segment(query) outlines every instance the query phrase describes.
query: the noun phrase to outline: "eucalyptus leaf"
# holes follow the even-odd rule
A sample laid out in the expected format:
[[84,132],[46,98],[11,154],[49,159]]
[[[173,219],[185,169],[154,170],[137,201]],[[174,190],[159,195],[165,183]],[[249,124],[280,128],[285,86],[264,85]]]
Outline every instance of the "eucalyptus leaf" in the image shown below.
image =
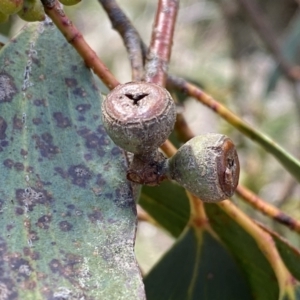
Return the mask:
[[[279,289],[274,271],[252,237],[247,233],[215,204],[205,204],[205,208],[209,219],[210,224],[230,253],[236,262],[247,282],[251,287],[252,296],[256,299],[278,299],[279,293]],[[140,202],[142,206],[159,224],[176,237],[183,230],[183,226],[187,224],[188,220],[189,212],[188,200],[182,188],[175,184],[168,182],[158,187],[143,187]],[[169,284],[172,279],[173,287],[182,284],[178,289],[185,289],[184,285],[186,286],[191,283],[184,283],[185,280],[189,281],[184,275],[182,280],[177,281],[174,274],[181,275],[180,271],[169,269],[168,275],[174,277],[167,279],[162,279],[161,284],[159,281],[159,273],[156,269],[162,271],[165,275],[167,266],[171,260],[174,265],[178,263],[187,266],[194,263],[191,259],[192,251],[196,251],[194,248],[182,250],[181,240],[186,238],[185,245],[189,240],[190,246],[197,243],[191,237],[196,233],[191,233],[189,239],[184,234],[180,236],[178,241],[174,247],[178,247],[181,254],[185,251],[185,255],[182,254],[182,258],[175,261],[172,251],[177,251],[172,249],[149,274],[145,281],[147,297],[151,296],[152,299],[161,299],[155,290],[154,285],[162,294],[162,286]],[[175,297],[177,292],[169,299],[181,299]],[[208,239],[202,239],[203,243],[208,242]],[[200,248],[207,245],[202,244]],[[163,262],[165,258],[168,262]],[[214,243],[219,243],[215,240]],[[177,269],[177,266],[172,267]]]
[[132,189],[126,178],[127,163],[124,154],[107,136],[102,124],[100,112],[101,98],[98,89],[94,83],[92,74],[80,57],[51,22],[47,20],[43,23],[36,23],[26,26],[21,33],[3,48],[0,55],[0,209],[0,299],[145,299],[144,288],[133,251],[136,227],[136,210]]
[[293,276],[299,281],[300,281],[300,250],[294,247],[286,240],[280,236],[276,233],[268,229],[267,231],[271,234],[276,244],[278,250],[285,264]]
[[251,290],[256,300],[274,299],[275,300],[279,298],[279,289],[274,271],[265,256],[261,251],[252,236],[251,236],[232,219],[217,205],[205,204],[205,209],[210,222],[210,224],[236,260],[243,271],[251,287]]
[[175,299],[182,300],[186,299],[209,300],[248,300],[253,299],[250,289],[242,274],[229,254],[220,243],[215,240],[209,233],[204,231],[199,228],[187,227],[176,243],[172,248],[151,271],[144,280],[145,284],[147,300],[156,300]]
[[185,227],[188,220],[190,212],[189,203],[185,190],[180,186],[171,182],[167,181],[156,187],[151,187],[143,186],[141,195],[139,200],[139,204],[163,227],[169,231],[173,236],[178,237]]

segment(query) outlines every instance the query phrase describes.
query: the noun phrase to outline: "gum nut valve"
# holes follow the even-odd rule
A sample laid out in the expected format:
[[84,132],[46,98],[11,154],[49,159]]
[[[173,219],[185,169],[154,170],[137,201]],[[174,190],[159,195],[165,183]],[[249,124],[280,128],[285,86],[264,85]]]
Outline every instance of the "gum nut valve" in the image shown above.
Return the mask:
[[173,100],[167,90],[160,86],[155,84],[143,82],[130,82],[128,83],[119,85],[108,94],[102,105],[103,124],[108,134],[114,142],[117,145],[129,152],[140,155],[148,154],[157,149],[168,137],[172,131],[176,120],[176,108]]
[[207,134],[194,137],[180,148],[175,155],[168,160],[168,167],[169,177],[177,182],[196,196],[205,202],[218,202],[226,199],[232,196],[238,184],[239,174],[239,162],[236,150],[232,141],[224,135],[220,134]]

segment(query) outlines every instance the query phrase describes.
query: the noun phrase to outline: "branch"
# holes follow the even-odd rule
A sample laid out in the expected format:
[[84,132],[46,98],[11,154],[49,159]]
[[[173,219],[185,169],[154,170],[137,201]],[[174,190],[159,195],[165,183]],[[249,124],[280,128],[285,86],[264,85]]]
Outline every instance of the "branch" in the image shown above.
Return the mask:
[[237,188],[236,192],[244,201],[263,213],[263,214],[267,215],[275,220],[280,223],[289,227],[290,229],[300,233],[300,221],[297,220],[286,214],[274,206],[266,202],[245,187],[239,185]]
[[118,5],[115,0],[98,0],[107,14],[110,20],[113,27],[121,36],[127,50],[129,57],[131,65],[132,71],[132,81],[140,81],[143,79],[144,67],[144,59],[146,51],[146,46],[142,42],[140,37],[137,31],[133,26],[130,21]]
[[85,41],[82,35],[78,30],[72,23],[65,14],[61,7],[60,3],[56,0],[41,0],[44,6],[45,12],[52,20],[57,27],[62,33],[65,37],[68,42],[72,45],[83,59],[87,67],[92,69],[94,72],[103,82],[109,89],[112,89],[120,83],[117,80],[100,59],[96,54]]
[[176,147],[174,146],[170,140],[166,140],[160,147],[161,150],[165,153],[167,157],[172,157],[177,151]]
[[173,42],[173,37],[176,18],[179,6],[178,0],[159,0],[152,36],[149,51],[147,56],[146,73],[146,81],[159,84],[164,87],[166,83],[166,76],[169,61],[171,53],[171,49]]
[[175,130],[180,140],[185,143],[195,136],[188,124],[184,117],[182,113],[177,113],[176,117]]

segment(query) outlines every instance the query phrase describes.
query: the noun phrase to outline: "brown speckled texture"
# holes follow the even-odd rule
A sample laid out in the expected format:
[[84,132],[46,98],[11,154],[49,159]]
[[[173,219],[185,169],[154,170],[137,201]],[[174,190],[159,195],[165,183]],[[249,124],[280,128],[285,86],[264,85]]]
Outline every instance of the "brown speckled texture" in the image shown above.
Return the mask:
[[162,87],[155,84],[143,82],[130,82],[125,84],[119,85],[108,94],[102,105],[103,120],[106,130],[115,143],[127,151],[136,154],[149,153],[158,148],[168,137],[172,131],[176,120],[176,110],[174,102],[167,90]]
[[215,133],[209,133],[203,135],[197,136],[190,140],[181,147],[173,157],[169,159],[169,174],[170,178],[176,181],[185,188],[205,202],[218,202],[226,199],[232,196],[237,186],[239,178],[239,161],[235,147],[230,139],[224,135]]
[[0,261],[0,300],[27,299],[57,299],[144,299],[144,288],[135,259],[133,250],[136,226],[136,210],[131,186],[126,179],[126,160],[123,153],[110,139],[103,128],[100,111],[101,99],[93,81],[92,74],[85,66],[82,60],[51,23],[47,22],[28,25],[14,40],[3,48],[0,57]]

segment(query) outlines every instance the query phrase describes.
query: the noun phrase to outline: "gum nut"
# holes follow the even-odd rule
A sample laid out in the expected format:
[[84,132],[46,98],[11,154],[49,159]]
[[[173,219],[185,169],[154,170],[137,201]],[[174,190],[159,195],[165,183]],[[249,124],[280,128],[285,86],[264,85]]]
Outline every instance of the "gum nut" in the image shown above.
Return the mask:
[[109,93],[102,104],[102,113],[104,125],[108,134],[115,143],[126,151],[137,154],[148,153],[157,148],[166,140],[172,131],[176,120],[176,108],[173,100],[167,90],[160,86],[155,84],[143,82],[131,82],[118,86]]
[[239,162],[237,153],[234,144],[227,136],[220,134],[208,134],[195,137],[182,146],[173,157],[169,159],[168,165],[170,177],[203,201],[206,202],[218,202],[226,199],[232,196],[238,184],[239,174]]

